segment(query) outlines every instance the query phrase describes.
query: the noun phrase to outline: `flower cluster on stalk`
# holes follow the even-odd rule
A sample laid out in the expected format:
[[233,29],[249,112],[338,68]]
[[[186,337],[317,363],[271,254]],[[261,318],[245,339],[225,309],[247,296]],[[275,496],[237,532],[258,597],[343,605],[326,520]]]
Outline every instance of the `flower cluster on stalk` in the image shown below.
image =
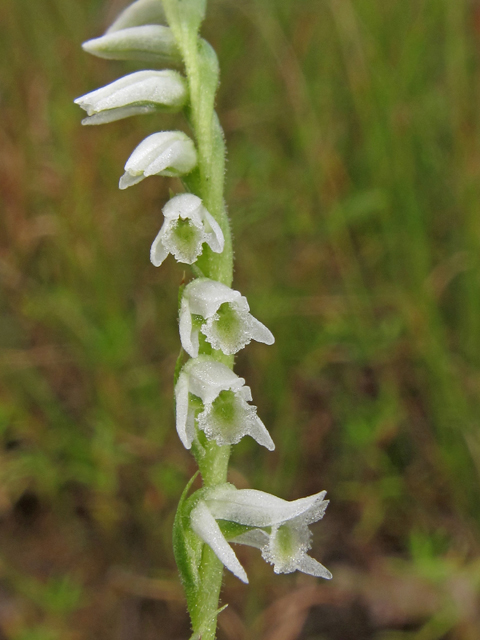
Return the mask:
[[[253,340],[270,345],[275,341],[269,329],[252,315],[246,298],[221,282],[199,276],[184,287],[180,301],[179,330],[182,347],[189,358],[180,370],[175,386],[176,426],[179,438],[187,449],[212,440],[221,447],[236,444],[247,434],[269,450],[276,448],[269,432],[257,414],[249,386],[215,355],[232,356]],[[307,526],[323,518],[328,501],[324,500],[325,492],[290,502],[260,491],[240,490],[229,484],[222,484],[202,489],[191,496],[189,511],[190,530],[209,546],[226,567],[245,583],[249,581],[229,542],[257,547],[266,561],[273,564],[275,573],[288,573],[298,570],[318,577],[331,578],[330,572],[306,553],[311,547],[311,534]],[[138,0],[123,11],[103,36],[84,43],[83,48],[91,54],[108,59],[145,61],[174,68],[137,71],[74,100],[88,114],[82,124],[91,125],[109,123],[134,115],[159,112],[179,112],[189,107],[189,89],[187,80],[179,71],[182,61],[174,35],[168,27],[160,0]],[[197,194],[186,192],[173,195],[163,208],[163,224],[151,246],[150,257],[152,264],[159,267],[170,253],[180,263],[195,265],[207,245],[212,252],[220,254],[224,251],[225,239],[219,222]],[[182,131],[160,131],[149,136],[135,148],[125,165],[125,173],[120,179],[120,188],[125,189],[150,176],[186,177],[197,167],[198,154],[194,140]]]

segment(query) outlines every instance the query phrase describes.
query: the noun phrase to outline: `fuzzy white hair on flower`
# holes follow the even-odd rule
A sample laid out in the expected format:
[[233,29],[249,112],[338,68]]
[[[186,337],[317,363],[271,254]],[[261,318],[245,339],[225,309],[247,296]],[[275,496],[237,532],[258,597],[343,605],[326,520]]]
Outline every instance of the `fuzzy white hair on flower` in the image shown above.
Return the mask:
[[81,122],[85,125],[96,125],[116,121],[134,115],[150,113],[160,111],[177,111],[183,108],[187,100],[188,93],[186,81],[178,72],[171,70],[156,71],[152,70],[145,70],[132,73],[115,81],[104,87],[98,89],[78,98],[74,102],[87,112],[88,117]]
[[150,135],[138,145],[129,158],[125,166],[125,174],[121,177],[119,185],[120,189],[125,189],[141,181],[148,176],[157,175],[172,177],[177,177],[190,173],[197,164],[197,155],[193,141],[184,133],[180,131],[164,131]]
[[[186,286],[182,296],[179,323],[181,343],[186,352],[192,357],[197,357],[199,349],[199,330],[205,335],[207,341],[215,349],[220,350],[228,356],[236,353],[253,340],[270,345],[274,343],[274,337],[268,328],[250,314],[247,299],[238,292],[219,282],[206,278],[197,278]],[[201,317],[203,321],[200,326],[192,320],[192,315]]]
[[225,365],[208,356],[200,356],[187,362],[181,371],[175,387],[176,413],[176,426],[179,437],[185,447],[189,450],[196,436],[195,425],[205,433],[208,440],[215,440],[219,446],[237,444],[247,434],[271,451],[276,447],[264,424],[257,415],[256,407],[250,404],[252,397],[250,388],[245,385],[245,380],[237,375]]
[[222,532],[217,520],[242,525],[251,529],[230,538],[230,542],[252,546],[260,549],[264,559],[273,565],[275,573],[290,573],[297,570],[318,577],[329,579],[333,576],[322,564],[307,554],[311,546],[311,533],[307,526],[323,518],[328,503],[325,491],[295,501],[287,501],[267,493],[255,490],[237,490],[232,484],[223,484],[208,490],[191,512],[191,527],[203,541],[210,546],[222,563],[240,579],[247,582],[244,570]]
[[208,244],[214,253],[222,253],[224,246],[224,238],[221,228],[213,217],[202,204],[202,200],[198,196],[188,193],[175,195],[163,208],[164,222],[151,247],[150,258],[153,265],[159,267],[170,252],[178,262],[193,264],[203,250],[203,243]]

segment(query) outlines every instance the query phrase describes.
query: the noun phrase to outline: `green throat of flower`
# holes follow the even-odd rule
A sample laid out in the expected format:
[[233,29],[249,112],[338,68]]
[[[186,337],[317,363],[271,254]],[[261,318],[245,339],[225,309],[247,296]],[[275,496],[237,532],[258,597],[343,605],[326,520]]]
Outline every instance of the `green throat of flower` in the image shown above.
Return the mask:
[[174,250],[174,254],[186,258],[189,262],[193,262],[202,251],[201,236],[201,231],[188,219],[179,219],[171,229],[169,234]]
[[238,410],[236,398],[234,392],[230,390],[225,390],[220,392],[219,396],[215,400],[212,405],[211,418],[223,431],[228,430],[229,426],[236,423],[238,416]]

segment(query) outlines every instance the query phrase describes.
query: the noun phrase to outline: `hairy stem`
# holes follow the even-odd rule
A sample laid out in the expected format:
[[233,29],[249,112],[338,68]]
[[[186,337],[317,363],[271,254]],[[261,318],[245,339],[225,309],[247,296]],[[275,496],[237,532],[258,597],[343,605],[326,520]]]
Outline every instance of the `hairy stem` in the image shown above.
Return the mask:
[[[174,34],[184,61],[190,96],[190,103],[187,115],[195,137],[198,156],[198,166],[184,181],[187,189],[201,197],[206,208],[219,223],[225,238],[225,248],[221,254],[214,253],[206,246],[196,265],[203,275],[230,286],[233,278],[233,254],[230,228],[223,198],[225,162],[225,147],[223,133],[214,109],[215,94],[218,84],[218,61],[215,53],[209,44],[198,37],[199,19],[192,15],[188,0],[163,0],[168,22]],[[218,605],[223,573],[223,565],[207,545],[203,545],[199,569],[199,582],[196,589],[187,591],[187,601],[195,637],[199,637],[203,640],[214,640],[216,633],[216,624]],[[230,446],[219,447],[213,440],[206,443],[202,451],[192,449],[198,462],[204,485],[210,487],[226,482]],[[233,358],[209,350],[210,355],[233,368]]]

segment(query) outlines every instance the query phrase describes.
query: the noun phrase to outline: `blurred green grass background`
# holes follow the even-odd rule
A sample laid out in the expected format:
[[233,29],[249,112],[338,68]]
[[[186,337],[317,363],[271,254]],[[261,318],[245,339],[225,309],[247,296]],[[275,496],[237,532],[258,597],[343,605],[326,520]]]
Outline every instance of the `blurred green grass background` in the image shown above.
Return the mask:
[[[222,77],[217,106],[228,143],[227,197],[236,246],[235,286],[248,297],[252,310],[276,335],[275,347],[251,344],[237,359],[237,371],[244,376],[277,447],[273,455],[246,441],[235,449],[230,480],[292,499],[327,488],[332,501],[324,521],[315,528],[313,554],[334,571],[334,580],[326,585],[302,575],[276,576],[252,549],[238,551],[252,581],[248,589],[227,575],[222,599],[231,604],[221,617],[220,640],[478,640],[480,636],[479,472],[480,468],[480,140],[479,97],[480,2],[473,0],[211,0],[203,33],[219,54]],[[171,381],[179,346],[175,299],[185,272],[171,259],[157,271],[148,261],[149,246],[162,223],[161,208],[175,182],[154,177],[123,193],[116,188],[125,161],[137,143],[152,131],[184,126],[180,116],[148,117],[83,129],[73,99],[139,67],[95,59],[80,51],[80,42],[100,34],[126,2],[114,0],[3,0],[0,6],[0,640],[183,640],[190,632],[171,550],[171,526],[179,494],[196,467],[175,436]]]

